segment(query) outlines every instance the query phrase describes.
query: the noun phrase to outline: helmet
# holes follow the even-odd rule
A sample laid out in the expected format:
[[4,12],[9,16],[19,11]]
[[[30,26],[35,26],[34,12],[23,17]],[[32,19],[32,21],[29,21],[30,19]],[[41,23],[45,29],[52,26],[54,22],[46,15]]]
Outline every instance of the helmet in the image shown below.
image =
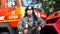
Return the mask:
[[29,10],[33,10],[33,7],[27,7],[25,11]]

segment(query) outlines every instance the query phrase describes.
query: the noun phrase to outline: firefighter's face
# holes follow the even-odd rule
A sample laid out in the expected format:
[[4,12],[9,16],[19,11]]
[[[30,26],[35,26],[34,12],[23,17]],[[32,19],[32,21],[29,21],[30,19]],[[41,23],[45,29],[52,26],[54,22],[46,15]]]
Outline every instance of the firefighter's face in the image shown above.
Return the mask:
[[32,10],[27,10],[27,14],[30,15],[32,15],[33,10],[32,12]]

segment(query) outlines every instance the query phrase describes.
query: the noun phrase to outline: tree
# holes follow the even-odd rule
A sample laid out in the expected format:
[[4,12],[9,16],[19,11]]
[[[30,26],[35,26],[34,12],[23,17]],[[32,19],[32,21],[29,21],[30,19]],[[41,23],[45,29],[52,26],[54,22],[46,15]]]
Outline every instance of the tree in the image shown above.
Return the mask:
[[53,0],[55,1],[54,8],[55,13],[56,11],[60,11],[60,0]]
[[45,8],[45,10],[48,15],[52,13],[50,12],[53,12],[60,11],[60,0],[43,0]]
[[48,15],[54,11],[54,7],[55,1],[51,0],[43,0],[45,6],[43,7],[45,7],[45,11]]

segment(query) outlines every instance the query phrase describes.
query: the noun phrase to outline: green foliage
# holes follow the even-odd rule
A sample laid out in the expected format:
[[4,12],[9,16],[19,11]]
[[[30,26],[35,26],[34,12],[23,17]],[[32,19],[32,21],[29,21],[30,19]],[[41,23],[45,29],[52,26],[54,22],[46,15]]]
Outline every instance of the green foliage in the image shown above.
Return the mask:
[[48,15],[52,13],[50,12],[55,12],[60,10],[60,0],[43,0],[45,7],[44,5],[45,9],[45,10]]
[[60,9],[60,0],[55,0],[56,4],[55,2],[54,7],[55,8],[54,11],[59,11]]

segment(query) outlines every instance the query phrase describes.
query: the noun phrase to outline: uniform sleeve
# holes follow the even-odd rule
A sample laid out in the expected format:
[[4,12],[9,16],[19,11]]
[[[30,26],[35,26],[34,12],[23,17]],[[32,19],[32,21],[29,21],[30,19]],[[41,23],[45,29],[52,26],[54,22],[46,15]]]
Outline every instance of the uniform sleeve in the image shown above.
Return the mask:
[[22,17],[19,21],[17,26],[18,30],[22,30],[23,26],[22,28],[23,20],[23,19]]
[[44,27],[46,23],[42,18],[38,17],[38,22],[42,28]]

